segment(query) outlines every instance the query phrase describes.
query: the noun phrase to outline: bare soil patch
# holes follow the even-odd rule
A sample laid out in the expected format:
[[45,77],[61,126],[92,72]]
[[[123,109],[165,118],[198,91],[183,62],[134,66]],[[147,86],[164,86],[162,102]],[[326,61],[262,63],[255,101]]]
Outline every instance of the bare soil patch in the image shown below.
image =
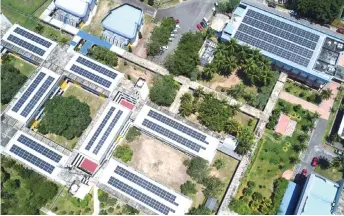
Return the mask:
[[222,88],[229,88],[238,84],[242,82],[242,80],[237,76],[236,72],[234,72],[229,76],[227,77],[219,75],[220,74],[215,74],[213,79],[208,82],[202,82],[202,84],[214,90],[218,90]]

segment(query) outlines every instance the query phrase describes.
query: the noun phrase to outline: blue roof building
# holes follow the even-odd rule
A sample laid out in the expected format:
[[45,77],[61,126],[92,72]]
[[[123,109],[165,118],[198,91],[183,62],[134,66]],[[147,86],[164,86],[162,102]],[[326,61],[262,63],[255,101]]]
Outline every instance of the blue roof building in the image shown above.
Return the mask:
[[280,215],[293,215],[298,202],[301,190],[300,191],[300,186],[293,182],[289,182],[288,186],[284,195],[282,201],[280,205],[280,208],[277,214]]
[[128,4],[124,4],[114,9],[103,19],[102,23],[104,28],[103,37],[106,40],[114,44],[119,41],[121,44],[125,43],[125,45],[129,43],[134,43],[136,39],[138,33],[143,23],[143,12],[141,9]]
[[338,206],[338,203],[343,189],[343,185],[344,179],[338,182],[334,182],[324,177],[317,174],[312,174],[308,176],[305,184],[295,212],[296,215],[330,215],[335,213]]

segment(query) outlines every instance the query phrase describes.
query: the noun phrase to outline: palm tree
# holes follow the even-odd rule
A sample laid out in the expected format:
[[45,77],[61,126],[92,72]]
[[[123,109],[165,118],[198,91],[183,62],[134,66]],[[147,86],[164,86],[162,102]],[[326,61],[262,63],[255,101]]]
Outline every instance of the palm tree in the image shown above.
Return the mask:
[[232,119],[231,119],[226,123],[225,128],[225,129],[228,133],[234,135],[232,136],[236,136],[239,133],[240,129],[240,125],[236,120]]
[[198,88],[194,90],[194,95],[196,95],[196,97],[199,97],[205,94],[205,93],[204,89],[200,86]]
[[294,165],[300,162],[300,161],[299,157],[294,156],[290,156],[292,157],[289,157],[289,162]]
[[203,71],[202,73],[205,78],[211,80],[213,77],[216,72],[217,74],[217,67],[213,64],[209,64],[205,66]]
[[344,157],[342,156],[338,156],[334,158],[333,159],[331,163],[331,166],[335,168],[343,168],[344,166]]
[[273,78],[273,74],[272,74],[273,72],[269,70],[262,70],[264,71],[259,71],[261,72],[256,74],[256,75],[259,80],[259,82],[263,84],[265,86],[271,83],[271,81]]
[[332,90],[330,89],[324,89],[320,94],[320,95],[323,100],[327,100],[331,98],[332,94]]
[[216,51],[215,56],[218,54],[224,55],[228,54],[226,48],[227,50],[227,45],[223,43],[220,43],[217,47]]
[[183,117],[191,115],[194,111],[194,107],[193,103],[189,102],[185,102],[187,103],[182,103],[180,107],[179,108],[179,112]]
[[236,69],[238,65],[237,63],[237,59],[233,56],[230,56],[226,58],[226,61],[224,65],[223,66],[221,71],[223,75],[228,76]]
[[229,55],[234,55],[236,52],[238,48],[238,42],[234,39],[230,40],[227,44],[226,49],[227,50]]
[[181,98],[181,103],[191,102],[192,100],[192,95],[190,93],[186,93],[182,95]]

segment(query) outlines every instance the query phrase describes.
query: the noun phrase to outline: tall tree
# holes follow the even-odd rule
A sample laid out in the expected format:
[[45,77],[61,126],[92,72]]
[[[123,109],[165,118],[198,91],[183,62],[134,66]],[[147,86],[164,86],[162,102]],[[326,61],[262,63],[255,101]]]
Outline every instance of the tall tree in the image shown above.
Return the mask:
[[4,64],[2,65],[1,66],[1,102],[2,104],[6,104],[10,102],[10,101],[15,95],[28,78],[25,75],[21,74],[20,71],[11,64]]
[[162,106],[168,106],[172,104],[176,95],[178,87],[175,82],[172,76],[168,75],[170,76],[157,77],[154,81],[153,86],[150,90],[150,92],[149,96],[152,102]]
[[330,89],[325,89],[321,91],[320,95],[323,100],[327,100],[331,98],[332,94],[332,90]]

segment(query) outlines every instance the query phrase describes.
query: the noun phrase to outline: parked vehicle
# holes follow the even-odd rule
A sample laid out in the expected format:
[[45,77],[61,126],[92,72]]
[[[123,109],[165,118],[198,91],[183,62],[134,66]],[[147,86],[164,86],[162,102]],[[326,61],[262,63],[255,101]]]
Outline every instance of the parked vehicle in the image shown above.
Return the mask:
[[172,38],[175,38],[175,34],[170,34],[171,39]]
[[272,2],[269,2],[268,5],[268,7],[276,8],[276,3]]
[[206,28],[207,26],[207,24],[203,21],[200,23],[203,28]]
[[169,38],[169,42],[172,42],[173,38]]
[[306,177],[307,175],[307,169],[305,167],[302,171],[302,175]]
[[179,22],[179,19],[175,19],[175,23],[178,24],[179,24],[180,20]]
[[163,46],[159,48],[162,50],[167,50],[168,48],[167,44],[166,46]]
[[177,33],[179,29],[175,28],[172,32],[173,33]]
[[202,24],[197,24],[197,29],[200,31],[204,30],[202,29],[204,28],[200,25]]
[[180,28],[179,24],[176,24],[175,29],[179,29]]
[[344,152],[340,150],[337,149],[333,152],[336,154],[340,156],[342,156]]
[[209,20],[205,17],[203,17],[203,20],[201,21],[203,21],[207,24],[209,24]]
[[344,34],[344,29],[340,28],[338,28],[337,31],[339,33]]
[[312,160],[311,166],[312,164],[313,167],[317,166],[318,162],[319,162],[319,158],[318,157],[314,157]]

